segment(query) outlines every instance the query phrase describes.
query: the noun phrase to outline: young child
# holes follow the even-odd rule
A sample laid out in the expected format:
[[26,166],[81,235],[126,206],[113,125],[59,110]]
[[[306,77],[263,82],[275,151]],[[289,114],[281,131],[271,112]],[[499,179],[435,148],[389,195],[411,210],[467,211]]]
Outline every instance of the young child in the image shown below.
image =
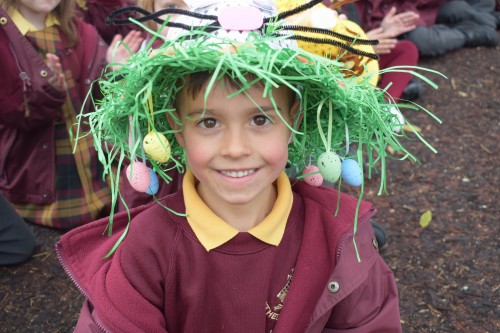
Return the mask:
[[[109,157],[105,162],[106,171],[118,174],[110,165],[117,156],[130,157],[131,165],[126,174],[132,186],[143,193],[156,186],[156,173],[163,177],[165,166],[175,163],[181,171],[187,166],[181,190],[158,201],[75,229],[62,237],[56,248],[61,264],[86,298],[75,332],[142,332],[401,332],[396,283],[392,273],[379,254],[369,220],[376,212],[371,204],[320,185],[322,176],[331,182],[338,180],[342,166],[342,181],[362,185],[362,172],[355,160],[362,165],[362,149],[383,155],[387,143],[404,151],[393,128],[400,124],[386,103],[383,92],[358,78],[344,78],[341,64],[299,49],[293,42],[304,28],[286,26],[281,20],[288,13],[277,14],[267,1],[232,1],[195,2],[171,27],[165,44],[157,50],[136,53],[115,75],[123,80],[103,81],[103,90],[107,92],[97,111],[85,118],[95,130],[96,148],[102,149],[101,139],[107,142]],[[287,162],[297,172],[305,171],[301,180],[290,180],[284,172]],[[358,143],[357,156],[350,155],[349,142]],[[107,227],[112,236],[103,235]],[[316,170],[310,161],[318,161]]]
[[[0,68],[4,79],[0,81],[0,99],[2,106],[0,113],[0,191],[15,207],[20,216],[30,222],[60,229],[70,229],[108,214],[110,205],[110,189],[102,175],[103,169],[98,160],[91,136],[85,137],[75,149],[70,133],[75,133],[76,116],[82,109],[85,114],[93,106],[85,100],[93,82],[99,77],[106,64],[106,53],[119,61],[120,55],[125,49],[109,47],[101,39],[93,27],[73,17],[75,2],[70,0],[54,1],[24,1],[0,0],[1,21],[0,32],[1,57]],[[140,46],[140,36],[132,36],[132,40],[125,38],[130,45]]]

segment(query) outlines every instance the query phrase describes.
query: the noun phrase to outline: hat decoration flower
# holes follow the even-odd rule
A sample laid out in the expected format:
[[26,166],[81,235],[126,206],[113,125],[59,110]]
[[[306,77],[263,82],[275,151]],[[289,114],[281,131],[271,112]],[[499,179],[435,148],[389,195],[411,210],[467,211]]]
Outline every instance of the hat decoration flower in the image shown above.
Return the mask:
[[[154,37],[143,50],[135,54],[117,70],[108,73],[100,82],[103,98],[95,102],[95,112],[80,116],[80,121],[88,122],[100,159],[113,183],[113,203],[118,197],[119,173],[126,158],[130,161],[126,177],[136,190],[153,194],[157,176],[166,182],[172,181],[167,172],[174,168],[182,173],[185,169],[184,151],[176,142],[167,117],[182,125],[175,112],[175,98],[191,73],[206,72],[211,75],[203,96],[206,101],[215,81],[225,77],[235,82],[239,88],[234,94],[245,94],[247,89],[257,84],[263,87],[263,97],[268,97],[275,106],[272,88],[284,85],[294,92],[300,102],[299,117],[289,127],[294,138],[289,145],[289,171],[313,186],[320,186],[323,180],[334,183],[341,180],[362,188],[364,176],[362,165],[366,165],[370,175],[372,169],[381,169],[380,194],[385,190],[385,172],[386,148],[389,144],[395,151],[403,152],[403,159],[408,158],[418,161],[401,143],[401,139],[409,139],[404,132],[396,132],[395,128],[402,125],[391,109],[405,106],[395,104],[385,91],[370,84],[370,75],[353,76],[345,75],[345,65],[341,60],[311,53],[297,46],[297,41],[337,47],[357,56],[378,59],[375,54],[361,50],[359,46],[376,44],[376,41],[339,34],[330,27],[313,27],[286,23],[285,18],[311,10],[322,0],[300,1],[296,7],[278,13],[272,0],[186,0],[189,10],[171,8],[152,13],[138,7],[126,7],[112,13],[108,19],[109,24],[137,24],[150,32]],[[152,20],[170,28],[166,37],[145,27],[143,22]],[[163,43],[158,49],[151,49],[155,39],[162,39]],[[414,111],[423,110],[433,116],[430,112],[415,105],[405,105]],[[420,133],[415,132],[417,138],[433,150]],[[431,85],[436,86],[421,74],[410,71]],[[127,19],[120,18],[128,13],[132,16]],[[175,14],[177,18],[170,21],[170,16]],[[276,112],[283,119],[275,105]],[[336,1],[341,4],[349,1]]]

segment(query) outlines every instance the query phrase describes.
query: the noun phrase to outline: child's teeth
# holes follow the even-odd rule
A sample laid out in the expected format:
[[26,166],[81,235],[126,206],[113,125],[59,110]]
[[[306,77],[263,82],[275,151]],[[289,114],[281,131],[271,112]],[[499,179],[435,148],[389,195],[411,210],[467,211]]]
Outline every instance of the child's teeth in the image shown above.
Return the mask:
[[226,176],[236,178],[240,178],[246,176],[255,172],[255,170],[248,170],[246,171],[221,171],[222,174]]

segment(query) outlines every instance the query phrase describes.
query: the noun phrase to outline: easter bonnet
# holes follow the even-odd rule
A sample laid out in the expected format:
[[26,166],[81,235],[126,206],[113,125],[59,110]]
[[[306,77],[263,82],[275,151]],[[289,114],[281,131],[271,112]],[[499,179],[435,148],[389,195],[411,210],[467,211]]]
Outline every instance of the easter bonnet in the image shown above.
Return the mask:
[[[383,90],[374,87],[370,81],[375,72],[346,76],[346,67],[341,55],[347,53],[376,60],[377,56],[358,47],[376,42],[340,34],[331,29],[291,24],[285,18],[311,10],[322,1],[295,1],[295,7],[288,1],[284,11],[278,12],[272,0],[185,0],[190,10],[166,9],[153,14],[136,7],[128,7],[114,13],[107,19],[115,24],[135,22],[155,36],[143,50],[133,55],[129,61],[100,81],[103,98],[95,103],[95,112],[80,116],[80,121],[88,125],[101,161],[112,184],[113,203],[120,198],[119,191],[120,171],[127,159],[127,177],[134,190],[154,195],[158,189],[158,180],[170,182],[169,171],[175,168],[180,173],[185,171],[184,150],[175,142],[174,133],[167,120],[167,114],[178,123],[173,102],[189,75],[198,72],[207,72],[211,75],[204,95],[205,101],[215,81],[223,77],[230,77],[240,88],[235,94],[243,93],[255,84],[260,84],[274,106],[272,87],[286,86],[292,90],[300,101],[300,115],[290,127],[294,139],[289,146],[289,167],[287,171],[314,186],[320,185],[323,179],[331,183],[342,182],[361,187],[361,198],[366,171],[370,175],[373,169],[380,172],[380,194],[385,190],[385,165],[387,145],[402,153],[403,158],[417,159],[402,145],[401,139],[409,139],[403,131],[397,131],[405,121],[391,97]],[[309,52],[297,46],[298,41],[337,47],[339,56],[333,59]],[[167,37],[145,27],[142,22],[153,20],[170,28]],[[117,19],[128,11],[140,12],[134,19]],[[162,47],[154,50],[150,47],[156,38],[164,39]],[[414,105],[400,105],[415,111],[423,109]],[[416,72],[410,71],[433,86],[432,82]],[[176,21],[169,21],[169,14],[178,14]],[[415,136],[432,149],[417,131]]]

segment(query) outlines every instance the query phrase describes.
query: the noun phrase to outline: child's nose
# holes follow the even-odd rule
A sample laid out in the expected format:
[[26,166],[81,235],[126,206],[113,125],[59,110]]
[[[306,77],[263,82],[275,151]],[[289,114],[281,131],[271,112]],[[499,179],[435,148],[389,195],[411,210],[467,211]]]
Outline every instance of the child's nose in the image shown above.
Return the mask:
[[251,150],[250,138],[246,135],[245,131],[238,129],[228,129],[225,134],[223,139],[221,153],[225,157],[236,158],[250,154]]

